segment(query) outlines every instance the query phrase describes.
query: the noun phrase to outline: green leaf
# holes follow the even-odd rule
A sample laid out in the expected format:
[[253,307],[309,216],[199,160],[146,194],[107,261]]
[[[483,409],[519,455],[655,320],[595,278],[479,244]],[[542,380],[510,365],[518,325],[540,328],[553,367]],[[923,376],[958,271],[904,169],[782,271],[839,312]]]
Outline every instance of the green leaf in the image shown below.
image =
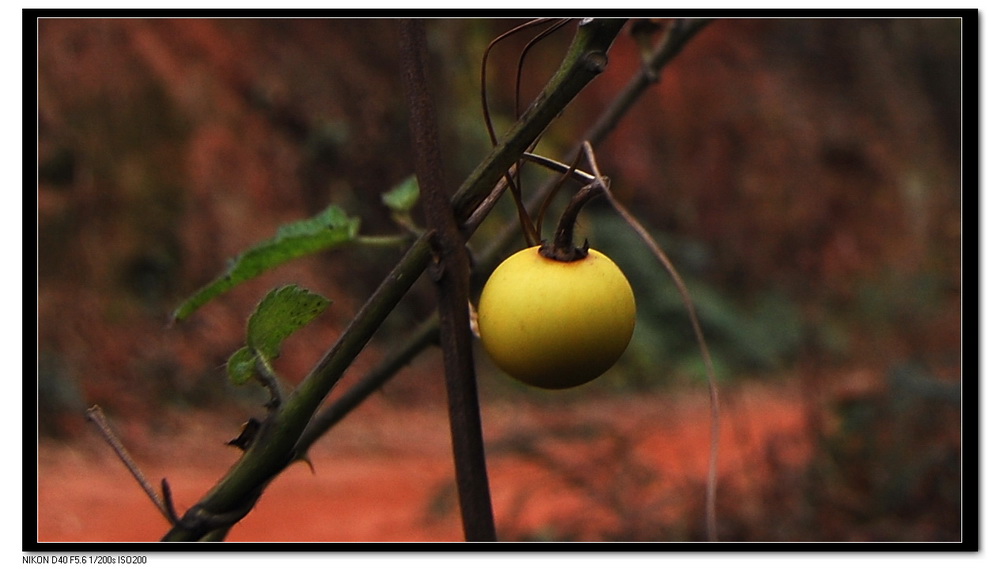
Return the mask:
[[296,285],[287,285],[271,291],[262,299],[248,321],[246,338],[247,344],[232,354],[227,363],[227,372],[232,383],[236,385],[243,385],[258,374],[258,358],[262,358],[266,367],[279,355],[282,342],[289,336],[313,320],[329,306],[330,301],[321,295],[311,292]]
[[236,385],[243,385],[253,378],[256,371],[256,357],[248,346],[244,346],[231,355],[227,363],[227,372],[231,382]]
[[287,337],[313,320],[329,306],[331,301],[321,295],[311,292],[296,285],[289,285],[270,291],[258,305],[248,322],[247,329],[247,344],[250,349],[269,362],[278,356],[281,344]]
[[415,176],[410,176],[391,190],[382,194],[382,203],[397,213],[407,213],[415,206],[419,197],[419,187]]
[[331,206],[314,217],[289,223],[278,228],[275,238],[257,244],[231,261],[225,273],[195,293],[176,309],[173,316],[176,321],[184,319],[204,304],[244,282],[259,275],[272,268],[289,261],[356,240],[360,223],[358,219],[349,217],[339,207]]

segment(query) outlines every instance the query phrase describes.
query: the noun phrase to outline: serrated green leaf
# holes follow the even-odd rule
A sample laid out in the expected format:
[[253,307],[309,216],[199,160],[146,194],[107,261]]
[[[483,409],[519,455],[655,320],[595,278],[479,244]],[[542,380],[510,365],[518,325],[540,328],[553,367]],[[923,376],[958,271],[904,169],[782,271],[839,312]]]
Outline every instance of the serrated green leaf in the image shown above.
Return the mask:
[[232,383],[236,385],[243,385],[253,378],[256,371],[256,359],[251,349],[246,346],[244,346],[231,355],[227,363],[227,373]]
[[286,262],[327,249],[353,241],[357,236],[360,223],[358,218],[348,217],[339,207],[331,206],[312,218],[296,221],[279,227],[275,237],[256,245],[231,261],[226,272],[190,297],[176,309],[173,316],[175,320],[182,320],[206,303],[240,284]]
[[270,291],[258,305],[248,322],[247,329],[247,346],[269,362],[278,356],[281,344],[287,337],[313,320],[328,307],[331,301],[321,295],[311,292],[296,285],[289,285]]
[[382,203],[397,213],[408,213],[416,204],[419,197],[419,187],[415,176],[410,176],[392,189],[382,194]]

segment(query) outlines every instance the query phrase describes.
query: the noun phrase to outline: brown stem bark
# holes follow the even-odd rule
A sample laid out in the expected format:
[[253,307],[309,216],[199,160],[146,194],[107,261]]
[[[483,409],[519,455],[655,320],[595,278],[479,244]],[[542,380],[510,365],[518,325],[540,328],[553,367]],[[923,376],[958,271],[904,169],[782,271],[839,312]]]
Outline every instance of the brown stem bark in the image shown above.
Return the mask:
[[450,202],[444,191],[443,170],[435,111],[431,97],[426,74],[427,49],[424,22],[420,20],[402,20],[399,24],[404,83],[410,110],[410,127],[418,182],[420,187],[423,211],[433,234],[431,244],[435,259],[432,266],[437,293],[441,326],[441,345],[443,353],[453,451],[460,508],[466,541],[495,541],[496,537],[485,457],[469,320],[469,260],[464,237],[452,211]]

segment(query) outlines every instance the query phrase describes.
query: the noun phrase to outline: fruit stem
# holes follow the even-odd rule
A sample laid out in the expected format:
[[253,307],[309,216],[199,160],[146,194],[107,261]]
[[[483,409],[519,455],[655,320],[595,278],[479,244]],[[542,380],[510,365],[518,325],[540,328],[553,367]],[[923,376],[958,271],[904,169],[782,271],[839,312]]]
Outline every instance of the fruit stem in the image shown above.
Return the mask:
[[574,230],[578,216],[585,204],[594,197],[602,193],[602,186],[596,181],[582,187],[571,199],[559,220],[554,235],[553,241],[544,243],[539,250],[540,254],[550,259],[565,262],[572,262],[585,258],[588,254],[588,245],[586,240],[581,248],[574,245]]

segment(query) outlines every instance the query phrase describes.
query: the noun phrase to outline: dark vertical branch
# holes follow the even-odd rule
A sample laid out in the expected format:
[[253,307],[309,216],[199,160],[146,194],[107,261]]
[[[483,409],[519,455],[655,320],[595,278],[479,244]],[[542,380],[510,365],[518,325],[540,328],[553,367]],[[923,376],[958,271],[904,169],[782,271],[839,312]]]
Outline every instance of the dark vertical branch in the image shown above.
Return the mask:
[[410,124],[417,177],[421,191],[422,206],[432,234],[431,244],[435,259],[432,271],[437,289],[452,441],[461,512],[466,539],[470,541],[496,541],[496,536],[486,466],[468,312],[470,267],[464,237],[456,221],[450,201],[444,191],[443,168],[435,113],[425,72],[427,52],[424,22],[419,20],[402,20],[399,24],[404,84],[410,110]]

